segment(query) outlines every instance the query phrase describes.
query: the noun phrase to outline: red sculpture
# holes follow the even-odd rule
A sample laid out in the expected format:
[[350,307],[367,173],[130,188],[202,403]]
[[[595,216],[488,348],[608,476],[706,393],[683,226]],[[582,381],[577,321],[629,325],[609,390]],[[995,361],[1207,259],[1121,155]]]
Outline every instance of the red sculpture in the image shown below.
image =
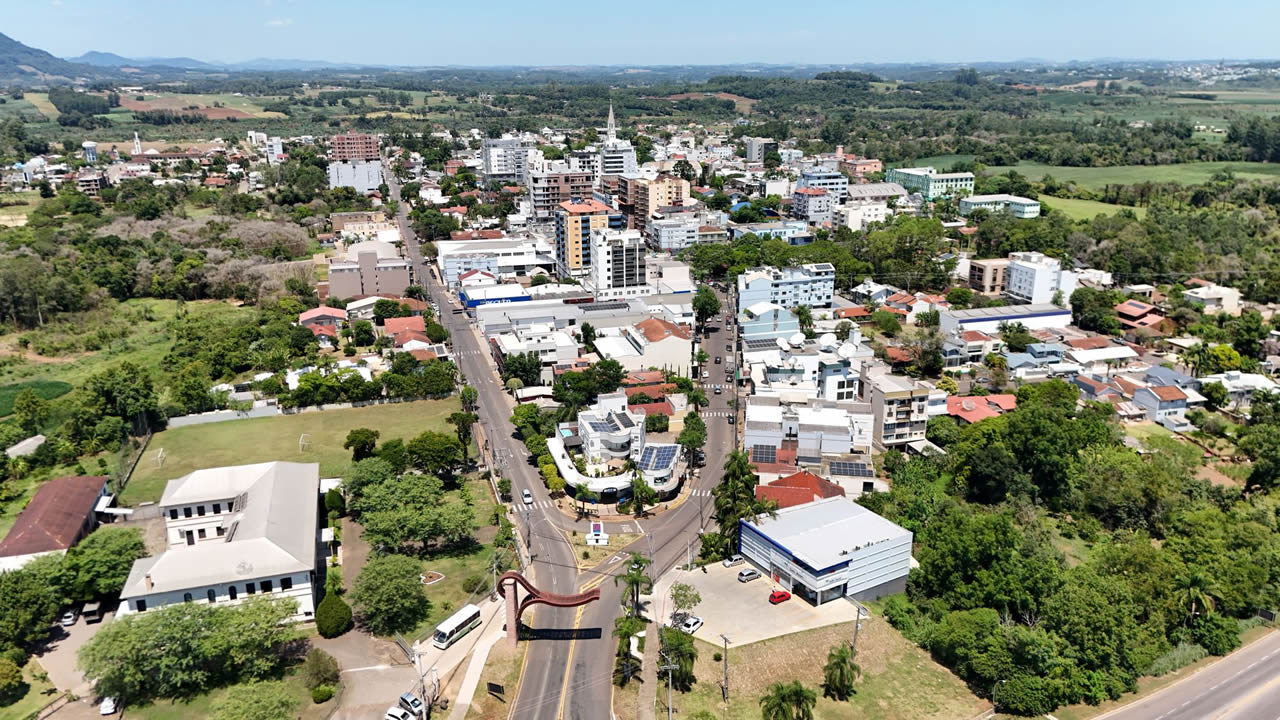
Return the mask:
[[[507,636],[509,643],[513,646],[517,643],[519,619],[528,607],[535,604],[544,604],[556,607],[577,607],[599,599],[601,590],[595,588],[583,593],[564,595],[544,592],[533,586],[531,582],[520,573],[515,571],[507,571],[499,578],[497,590],[505,599]],[[523,588],[528,593],[522,600],[517,598],[519,593],[517,585]],[[508,583],[512,588],[507,591]]]

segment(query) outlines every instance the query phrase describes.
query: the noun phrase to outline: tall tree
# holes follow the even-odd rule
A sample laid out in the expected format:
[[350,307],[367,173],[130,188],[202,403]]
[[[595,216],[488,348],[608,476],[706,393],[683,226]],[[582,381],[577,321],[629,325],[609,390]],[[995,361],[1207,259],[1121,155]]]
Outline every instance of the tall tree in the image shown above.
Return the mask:
[[380,435],[379,431],[367,428],[353,428],[348,432],[343,448],[352,451],[352,461],[357,462],[375,455],[376,445]]
[[614,586],[621,584],[626,588],[626,598],[629,604],[628,611],[631,617],[640,617],[640,595],[649,592],[653,586],[653,582],[644,569],[652,562],[648,558],[638,553],[632,553],[627,571],[623,574],[614,576]]
[[699,325],[705,325],[708,319],[718,314],[721,308],[721,304],[714,291],[710,288],[704,285],[698,289],[693,300],[693,307],[696,319]]
[[655,504],[657,500],[657,493],[641,475],[637,472],[631,480],[631,503],[634,515],[638,518],[643,517],[647,509]]
[[402,555],[387,555],[371,559],[358,574],[351,596],[359,616],[367,628],[373,632],[382,635],[410,630],[425,618],[430,608],[430,603],[420,579],[422,568],[421,561]]
[[468,458],[470,441],[471,442],[473,426],[480,418],[474,412],[455,412],[446,417],[446,422],[454,426],[458,441],[461,447],[463,461]]
[[787,684],[776,683],[770,686],[767,694],[760,699],[763,720],[813,720],[817,697],[815,692],[805,687],[798,680]]
[[847,645],[842,643],[830,649],[824,671],[823,695],[841,701],[847,700],[855,693],[854,684],[861,675],[861,668],[855,661],[854,651]]

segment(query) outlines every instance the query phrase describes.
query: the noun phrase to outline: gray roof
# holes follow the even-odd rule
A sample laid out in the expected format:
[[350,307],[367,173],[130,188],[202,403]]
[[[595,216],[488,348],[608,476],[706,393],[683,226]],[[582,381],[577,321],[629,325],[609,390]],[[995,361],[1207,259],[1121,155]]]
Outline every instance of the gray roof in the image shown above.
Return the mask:
[[956,310],[942,310],[943,313],[959,320],[997,319],[1008,316],[1044,314],[1049,313],[1070,313],[1069,309],[1059,307],[1050,303],[1041,304],[1011,305]]
[[[164,506],[236,498],[223,540],[207,541],[165,551],[159,555],[136,561],[121,593],[122,599],[171,591],[214,586],[262,577],[314,570],[316,556],[319,480],[318,463],[271,462],[200,470],[168,483],[160,505]],[[153,586],[146,587],[148,575]]]
[[861,199],[879,197],[888,195],[903,196],[909,195],[907,191],[900,183],[881,183],[850,184],[847,189],[847,195],[852,199]]
[[776,511],[776,517],[763,515],[754,520],[744,521],[815,570],[821,570],[838,564],[847,559],[848,552],[872,544],[905,536],[910,538],[912,533],[845,497],[841,496],[823,499]]

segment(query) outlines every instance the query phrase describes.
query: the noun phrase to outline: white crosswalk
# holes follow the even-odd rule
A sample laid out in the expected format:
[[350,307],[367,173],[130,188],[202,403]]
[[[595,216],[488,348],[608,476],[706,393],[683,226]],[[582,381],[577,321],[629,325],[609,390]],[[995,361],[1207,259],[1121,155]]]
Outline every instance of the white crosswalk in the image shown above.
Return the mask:
[[722,417],[726,418],[734,415],[734,411],[704,411],[699,413],[700,416],[704,418],[715,418]]
[[712,492],[707,489],[694,488],[690,493],[690,497],[708,497],[712,496]]
[[550,500],[540,500],[528,505],[521,503],[520,507],[526,511],[533,509],[544,509],[553,507],[554,502]]

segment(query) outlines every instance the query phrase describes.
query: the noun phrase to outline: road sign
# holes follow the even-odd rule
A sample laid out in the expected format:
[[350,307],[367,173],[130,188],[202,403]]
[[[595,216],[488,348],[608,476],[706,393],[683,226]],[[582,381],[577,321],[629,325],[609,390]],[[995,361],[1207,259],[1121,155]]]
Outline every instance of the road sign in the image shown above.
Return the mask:
[[499,698],[503,697],[505,693],[505,689],[503,685],[499,683],[487,682],[487,692]]

